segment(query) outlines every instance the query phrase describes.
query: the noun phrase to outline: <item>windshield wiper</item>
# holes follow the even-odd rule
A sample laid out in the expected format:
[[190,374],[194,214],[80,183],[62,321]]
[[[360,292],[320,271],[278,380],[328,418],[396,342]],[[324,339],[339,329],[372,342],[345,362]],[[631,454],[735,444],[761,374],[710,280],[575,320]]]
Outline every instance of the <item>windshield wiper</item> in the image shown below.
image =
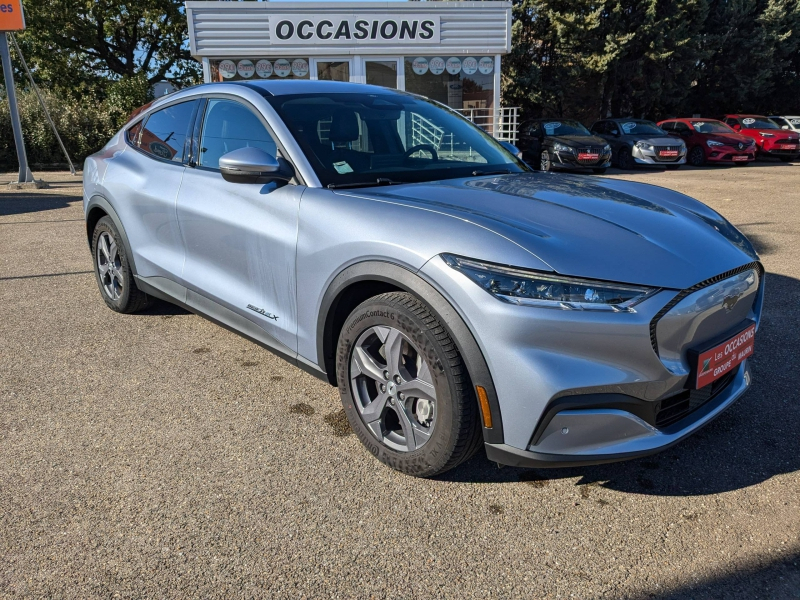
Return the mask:
[[500,175],[501,174],[510,174],[511,171],[507,169],[497,169],[499,170],[484,171],[476,170],[472,172],[472,176]]
[[373,187],[391,185],[398,185],[404,182],[399,182],[386,178],[378,178],[372,182],[357,182],[336,184],[332,183],[327,185],[327,188],[332,189],[356,188],[361,187]]

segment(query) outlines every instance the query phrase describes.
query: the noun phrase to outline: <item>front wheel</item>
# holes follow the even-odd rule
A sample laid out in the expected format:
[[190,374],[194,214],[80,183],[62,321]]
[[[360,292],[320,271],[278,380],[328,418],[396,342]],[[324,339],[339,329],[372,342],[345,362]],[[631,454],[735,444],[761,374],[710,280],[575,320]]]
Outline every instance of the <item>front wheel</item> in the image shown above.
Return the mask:
[[540,171],[552,171],[552,162],[548,150],[542,150],[540,161]]
[[690,152],[688,157],[688,161],[692,166],[697,167],[703,167],[706,163],[706,156],[705,152],[701,146],[695,146]]
[[626,170],[632,168],[633,164],[633,159],[631,155],[631,150],[627,146],[623,146],[618,152],[617,157],[617,163],[620,169]]
[[357,307],[345,321],[338,341],[336,366],[339,390],[348,421],[362,443],[378,460],[397,470],[413,476],[431,477],[451,469],[469,458],[480,448],[482,437],[477,405],[466,369],[456,346],[442,325],[425,304],[409,293],[392,292],[371,298]]

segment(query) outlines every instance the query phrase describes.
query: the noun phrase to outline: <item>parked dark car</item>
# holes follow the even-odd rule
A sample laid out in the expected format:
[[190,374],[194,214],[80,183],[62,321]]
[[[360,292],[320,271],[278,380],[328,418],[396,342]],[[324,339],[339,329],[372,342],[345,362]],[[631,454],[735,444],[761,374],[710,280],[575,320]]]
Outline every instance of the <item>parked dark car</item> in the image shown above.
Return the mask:
[[776,122],[764,116],[739,114],[730,114],[724,116],[722,120],[737,132],[755,140],[759,155],[779,158],[782,162],[789,162],[800,159],[800,138],[795,131],[782,129]]
[[682,139],[687,146],[688,150],[687,161],[693,166],[699,167],[711,163],[722,163],[743,166],[755,160],[756,145],[753,139],[739,134],[727,125],[714,119],[694,118],[684,118],[662,121],[657,124],[670,135]]
[[543,171],[549,171],[555,169],[591,169],[594,173],[601,174],[610,166],[611,156],[611,147],[601,138],[592,135],[586,127],[576,120],[552,118],[548,119],[537,119],[526,122],[521,128],[519,144],[523,160],[533,167]]
[[592,133],[606,140],[611,146],[613,150],[613,159],[616,165],[623,169],[629,169],[638,164],[664,166],[669,169],[676,169],[686,162],[686,146],[684,142],[671,137],[654,122],[640,119],[626,118],[622,119],[607,119],[596,122],[591,129]]

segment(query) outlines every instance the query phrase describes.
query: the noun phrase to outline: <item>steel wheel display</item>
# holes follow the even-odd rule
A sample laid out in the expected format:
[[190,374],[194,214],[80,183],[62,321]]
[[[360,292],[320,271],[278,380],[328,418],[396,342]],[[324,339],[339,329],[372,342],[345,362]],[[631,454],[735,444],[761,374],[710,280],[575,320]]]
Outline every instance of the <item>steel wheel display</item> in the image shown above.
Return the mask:
[[350,360],[350,379],[356,408],[362,420],[375,437],[388,447],[401,452],[415,451],[427,443],[436,425],[436,393],[428,364],[411,341],[400,331],[388,326],[373,326],[362,333],[356,342]]

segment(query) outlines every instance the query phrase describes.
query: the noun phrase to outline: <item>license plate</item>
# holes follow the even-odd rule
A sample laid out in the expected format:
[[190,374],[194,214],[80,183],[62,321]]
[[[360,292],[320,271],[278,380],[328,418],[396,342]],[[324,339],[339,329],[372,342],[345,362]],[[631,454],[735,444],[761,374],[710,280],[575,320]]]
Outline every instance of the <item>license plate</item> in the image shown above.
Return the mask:
[[732,159],[734,161],[746,161],[750,158],[747,156],[733,156]]
[[666,157],[673,157],[678,156],[678,151],[676,150],[661,150],[663,151],[659,151],[659,156]]
[[781,144],[780,147],[782,149],[789,150],[793,150],[797,148],[798,146],[795,144]]
[[578,159],[581,160],[595,160],[599,158],[599,154],[595,153],[578,153]]
[[724,342],[699,354],[697,358],[696,383],[696,388],[699,389],[715,381],[730,372],[742,362],[753,354],[754,348],[754,338],[756,325],[752,324],[744,330]]

